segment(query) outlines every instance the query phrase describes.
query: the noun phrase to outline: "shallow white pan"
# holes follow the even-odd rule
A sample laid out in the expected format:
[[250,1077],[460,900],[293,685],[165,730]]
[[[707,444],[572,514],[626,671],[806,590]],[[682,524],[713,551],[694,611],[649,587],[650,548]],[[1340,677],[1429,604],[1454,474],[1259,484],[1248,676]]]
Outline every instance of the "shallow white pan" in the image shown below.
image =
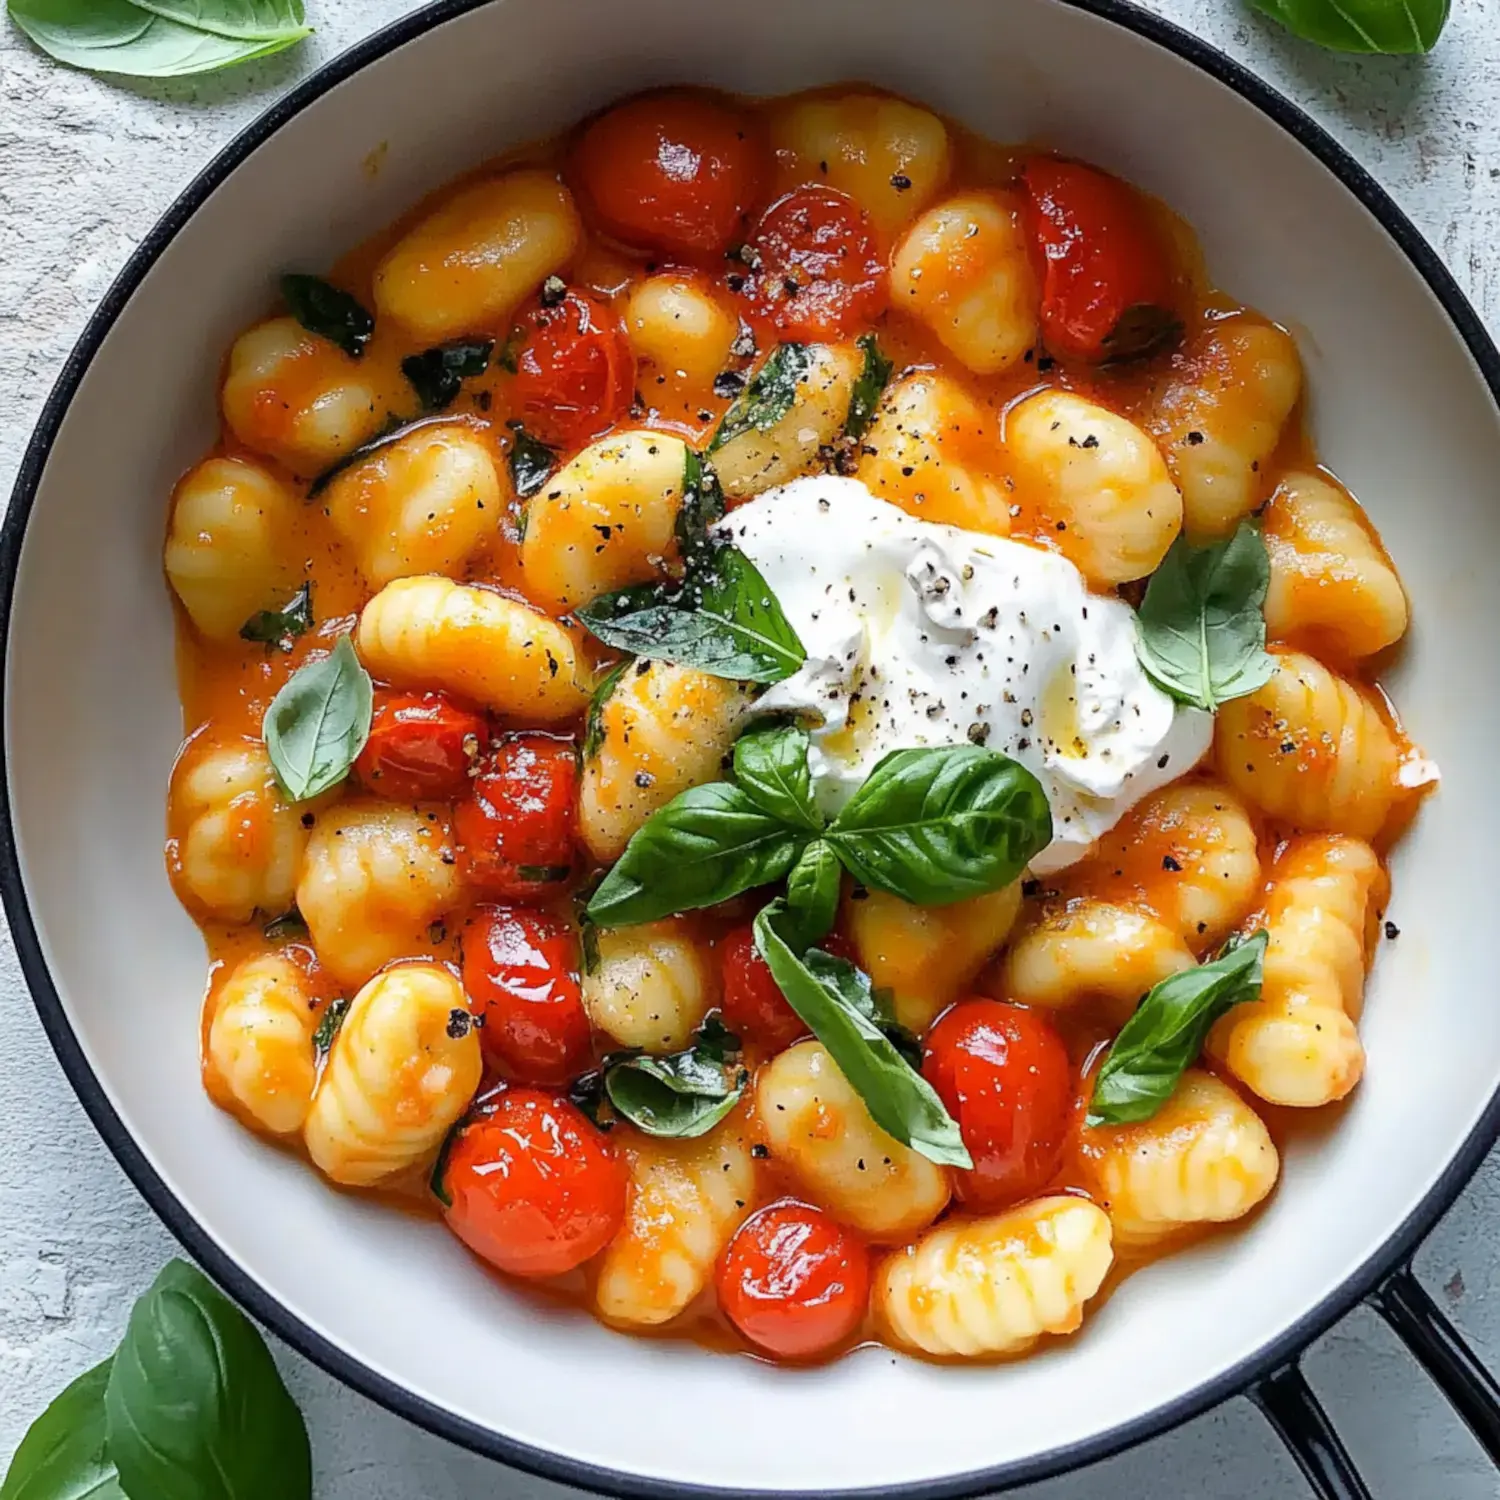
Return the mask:
[[[1500,580],[1500,356],[1436,257],[1377,185],[1303,114],[1198,40],[1113,0],[776,0],[735,7],[688,0],[446,0],[376,35],[293,90],[205,170],[130,260],[62,373],[25,459],[0,546],[5,661],[0,886],[29,983],[60,1060],[99,1129],[147,1199],[214,1276],[278,1334],[359,1389],[439,1433],[536,1473],[608,1491],[665,1496],[713,1486],[742,1492],[968,1494],[1039,1478],[1135,1442],[1252,1386],[1325,1497],[1365,1494],[1294,1370],[1299,1349],[1373,1291],[1494,1449],[1500,1449],[1495,1402],[1402,1267],[1497,1134],[1500,1012],[1490,995],[1500,803],[1493,791],[1500,711],[1492,617]],[[453,1238],[325,1185],[213,1108],[200,1087],[195,1043],[204,949],[162,869],[162,788],[179,737],[170,609],[159,562],[164,508],[174,480],[212,439],[218,352],[270,302],[279,269],[327,264],[431,188],[491,155],[648,84],[684,81],[768,93],[863,78],[931,103],[997,139],[1037,138],[1117,171],[1167,200],[1198,229],[1216,282],[1294,329],[1307,365],[1318,450],[1366,503],[1406,574],[1416,625],[1390,686],[1445,778],[1396,856],[1400,941],[1384,948],[1365,1016],[1369,1074],[1328,1138],[1298,1142],[1270,1210],[1251,1228],[1135,1275],[1074,1340],[1015,1366],[949,1369],[870,1349],[822,1370],[779,1369],[676,1344],[630,1338],[499,1290]],[[378,176],[363,165],[377,146],[389,147]]]

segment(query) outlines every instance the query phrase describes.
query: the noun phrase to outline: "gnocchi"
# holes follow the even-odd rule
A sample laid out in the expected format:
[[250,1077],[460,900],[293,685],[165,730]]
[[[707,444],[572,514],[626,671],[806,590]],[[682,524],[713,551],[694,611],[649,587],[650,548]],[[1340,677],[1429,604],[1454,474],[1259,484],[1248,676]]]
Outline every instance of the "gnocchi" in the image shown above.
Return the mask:
[[686,273],[670,272],[647,277],[631,290],[625,312],[625,327],[637,355],[659,371],[681,380],[700,391],[710,388],[716,376],[730,366],[731,350],[739,334],[737,321],[701,278]]
[[259,1127],[274,1135],[290,1135],[301,1129],[310,1107],[316,1079],[313,1037],[320,1017],[305,971],[290,959],[277,953],[245,959],[235,968],[218,995],[208,1036],[207,1057],[217,1079],[237,1108],[245,1112]]
[[714,976],[689,927],[678,919],[600,932],[597,936],[597,959],[585,969],[582,981],[583,1004],[593,1025],[618,1044],[652,1053],[668,1053],[686,1047],[714,1001]]

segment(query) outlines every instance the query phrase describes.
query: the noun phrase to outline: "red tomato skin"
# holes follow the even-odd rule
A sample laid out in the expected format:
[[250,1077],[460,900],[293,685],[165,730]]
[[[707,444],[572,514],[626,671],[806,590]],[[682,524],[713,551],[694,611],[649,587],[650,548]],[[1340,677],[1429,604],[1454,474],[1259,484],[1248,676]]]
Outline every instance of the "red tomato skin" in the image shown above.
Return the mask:
[[743,233],[764,173],[764,146],[752,122],[734,107],[700,94],[672,91],[642,95],[609,109],[586,128],[573,154],[571,176],[594,216],[611,233],[626,244],[689,257],[719,256]]
[[581,996],[576,935],[569,925],[548,914],[524,907],[496,906],[476,909],[463,936],[462,979],[475,1016],[481,1019],[479,1034],[486,1061],[509,1076],[540,1084],[563,1085],[587,1067],[592,1055],[591,1029]]
[[[755,947],[753,922],[732,929],[721,942],[721,1016],[725,1025],[743,1039],[772,1052],[779,1052],[810,1032],[807,1026],[790,1006]],[[851,945],[838,933],[830,933],[814,945],[838,957],[856,961]]]
[[795,189],[772,204],[752,231],[743,254],[750,268],[748,275],[731,275],[728,285],[744,293],[757,317],[770,322],[783,337],[798,339],[837,339],[877,320],[888,304],[887,270],[866,214],[850,196],[827,187],[811,186]]
[[553,1277],[574,1269],[602,1250],[620,1227],[626,1208],[627,1172],[600,1131],[566,1099],[542,1090],[514,1087],[503,1092],[484,1114],[460,1127],[443,1168],[442,1184],[449,1200],[443,1211],[449,1228],[477,1254],[504,1272],[530,1278]]
[[574,858],[574,830],[579,772],[576,752],[570,741],[539,733],[522,733],[504,739],[486,756],[472,780],[470,796],[456,807],[454,817],[460,872],[474,892],[489,898],[518,899],[555,894],[572,873]]
[[459,706],[441,692],[410,693],[376,689],[370,734],[354,765],[361,783],[374,794],[397,802],[450,801],[466,794],[473,766],[489,736],[484,714]]
[[862,1241],[820,1209],[790,1201],[763,1208],[749,1218],[729,1241],[716,1269],[716,1287],[720,1306],[739,1331],[762,1350],[784,1360],[807,1360],[826,1353],[849,1340],[859,1328],[867,1311],[870,1281],[869,1253]]
[[959,1002],[942,1015],[925,1040],[922,1071],[956,1121],[975,1165],[972,1171],[954,1171],[955,1192],[961,1201],[985,1212],[1037,1195],[1051,1181],[1059,1165],[1073,1108],[1075,1085],[1067,1049],[1050,1024],[1039,1013],[994,1000],[977,998]]
[[[1042,285],[1041,327],[1047,348],[1056,355],[1098,363],[1152,352],[1151,339],[1128,333],[1127,313],[1146,318],[1159,345],[1181,331],[1175,315],[1171,262],[1139,199],[1124,183],[1088,166],[1051,157],[1036,157],[1023,170],[1027,224]],[[1134,347],[1118,341],[1133,339]]]
[[564,448],[580,446],[608,430],[625,414],[632,400],[635,381],[635,359],[622,322],[606,303],[581,291],[568,290],[561,300],[549,306],[538,298],[519,315],[510,335],[515,342],[516,372],[511,386],[513,407],[528,432],[545,443]]

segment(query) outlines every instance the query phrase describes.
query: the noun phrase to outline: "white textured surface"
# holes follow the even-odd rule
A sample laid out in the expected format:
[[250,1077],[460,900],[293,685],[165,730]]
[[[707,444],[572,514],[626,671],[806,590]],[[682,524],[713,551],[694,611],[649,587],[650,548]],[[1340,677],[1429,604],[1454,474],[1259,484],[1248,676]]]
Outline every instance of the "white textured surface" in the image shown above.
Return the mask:
[[[319,35],[296,54],[201,82],[119,87],[50,65],[8,27],[0,31],[0,494],[6,494],[47,388],[91,309],[136,242],[215,149],[314,64],[410,8],[399,0],[308,0]],[[0,1452],[10,1452],[31,1418],[63,1383],[113,1349],[130,1302],[176,1247],[121,1174],[74,1101],[39,1027],[5,939],[0,954]],[[1500,329],[1500,0],[1461,0],[1439,52],[1430,60],[1339,59],[1299,45],[1227,0],[1151,0],[1152,6],[1232,53],[1312,111],[1382,181],[1440,251],[1493,330]],[[1495,1496],[1498,1482],[1470,1438],[1373,1314],[1355,1313],[1315,1347],[1305,1367],[1378,1496],[1468,1500]],[[378,1410],[286,1351],[277,1351],[314,1436],[319,1500],[474,1500],[558,1489],[468,1456]],[[1293,1466],[1248,1403],[1239,1401],[1112,1462],[1024,1491],[1030,1500],[1144,1500],[1177,1494],[1201,1500],[1298,1500],[1307,1493]],[[1418,1260],[1424,1281],[1494,1365],[1500,1361],[1500,1256],[1492,1249],[1500,1213],[1500,1154],[1478,1176]],[[1225,163],[1225,192],[1235,191],[1232,165]]]

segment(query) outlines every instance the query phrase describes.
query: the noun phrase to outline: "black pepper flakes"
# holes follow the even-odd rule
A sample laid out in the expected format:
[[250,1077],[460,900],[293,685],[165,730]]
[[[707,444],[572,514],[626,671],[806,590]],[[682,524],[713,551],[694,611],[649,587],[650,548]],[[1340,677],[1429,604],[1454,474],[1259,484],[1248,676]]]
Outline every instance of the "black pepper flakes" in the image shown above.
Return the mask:
[[913,185],[912,180],[908,174],[897,172],[890,177],[890,184],[892,188],[899,192],[909,191]]
[[468,1011],[458,1008],[453,1008],[450,1012],[446,1027],[446,1032],[449,1038],[456,1041],[461,1040],[468,1035],[472,1025],[472,1019]]
[[1162,868],[1166,871],[1174,873],[1180,873],[1183,867],[1177,859],[1170,855],[1165,855],[1162,860]]
[[1384,934],[1388,940],[1394,940],[1400,936],[1400,930],[1396,924],[1390,920],[1384,921]]

